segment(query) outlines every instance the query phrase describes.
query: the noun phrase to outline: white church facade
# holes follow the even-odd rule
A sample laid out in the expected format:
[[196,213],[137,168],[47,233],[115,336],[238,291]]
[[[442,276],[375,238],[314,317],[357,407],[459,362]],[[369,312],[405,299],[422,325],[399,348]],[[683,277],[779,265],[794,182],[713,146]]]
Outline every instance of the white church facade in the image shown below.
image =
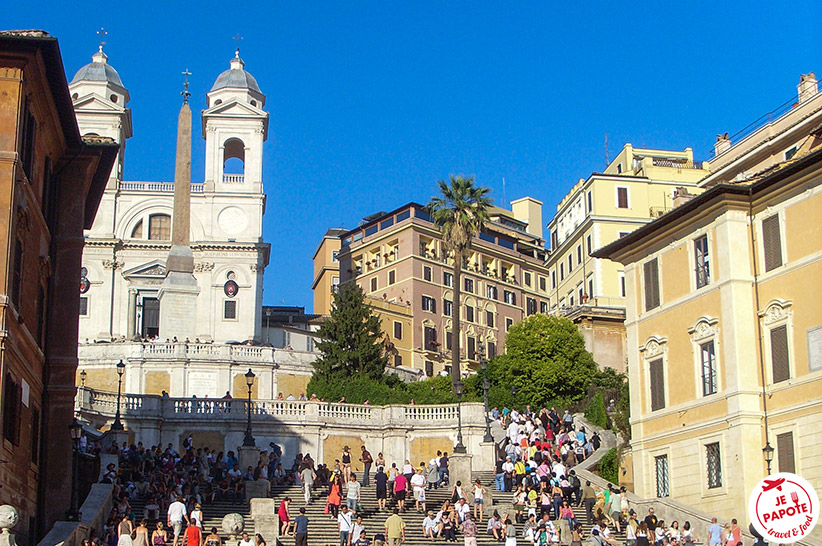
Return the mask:
[[163,331],[162,289],[171,242],[174,192],[174,182],[125,181],[122,176],[126,141],[133,135],[129,93],[101,48],[87,65],[79,70],[69,85],[81,133],[110,137],[120,144],[120,154],[107,185],[93,227],[86,232],[80,283],[81,311],[79,334],[79,382],[103,390],[117,390],[116,362],[125,361],[124,393],[219,396],[239,389],[241,376],[250,366],[260,377],[255,395],[273,398],[284,389],[295,396],[307,382],[315,356],[310,332],[317,328],[304,316],[283,326],[278,321],[265,320],[262,303],[263,273],[269,262],[270,246],[262,238],[266,197],[263,182],[263,146],[267,139],[269,115],[265,110],[265,96],[237,52],[228,69],[220,74],[206,97],[206,109],[202,111],[202,135],[206,143],[204,177],[192,179],[190,203],[190,244],[198,293],[192,303],[190,335],[177,337],[173,331]]

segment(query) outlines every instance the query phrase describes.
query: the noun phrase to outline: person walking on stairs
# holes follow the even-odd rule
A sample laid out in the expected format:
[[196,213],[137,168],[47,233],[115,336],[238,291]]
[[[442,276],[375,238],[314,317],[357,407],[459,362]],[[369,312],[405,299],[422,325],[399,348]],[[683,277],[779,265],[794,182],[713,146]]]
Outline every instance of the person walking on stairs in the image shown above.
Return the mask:
[[385,532],[388,546],[400,546],[405,540],[405,522],[399,514],[399,510],[394,507],[392,515],[387,518],[385,524]]
[[299,515],[294,519],[295,525],[295,546],[308,546],[307,535],[307,531],[309,519],[306,515],[304,506],[299,509]]
[[353,526],[352,516],[348,509],[348,505],[342,505],[337,519],[338,523],[338,530],[340,537],[340,546],[348,546],[350,534]]

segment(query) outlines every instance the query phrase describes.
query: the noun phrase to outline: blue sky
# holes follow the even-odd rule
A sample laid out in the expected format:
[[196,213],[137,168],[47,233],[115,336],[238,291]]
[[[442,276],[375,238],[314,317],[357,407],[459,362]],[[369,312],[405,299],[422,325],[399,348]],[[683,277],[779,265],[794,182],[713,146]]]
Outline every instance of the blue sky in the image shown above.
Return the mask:
[[[125,177],[130,180],[173,180],[176,119],[183,68],[191,71],[192,108],[204,108],[206,92],[233,55],[235,34],[242,34],[241,54],[266,96],[271,125],[264,155],[264,181],[268,197],[264,236],[273,248],[265,277],[264,304],[312,305],[312,254],[327,227],[355,227],[362,216],[412,201],[427,202],[435,190],[435,181],[457,173],[473,174],[503,206],[503,177],[507,201],[527,195],[543,200],[545,224],[573,182],[605,167],[605,133],[612,158],[626,141],[638,146],[676,149],[693,148],[697,159],[707,159],[717,133],[734,132],[791,98],[801,73],[822,70],[822,4],[813,1],[767,2],[473,2],[145,2],[6,2],[0,28],[41,28],[58,37],[69,79],[95,52],[101,25],[108,31],[106,51],[130,92],[135,134],[127,143]],[[204,141],[194,144],[193,180],[203,179]]]

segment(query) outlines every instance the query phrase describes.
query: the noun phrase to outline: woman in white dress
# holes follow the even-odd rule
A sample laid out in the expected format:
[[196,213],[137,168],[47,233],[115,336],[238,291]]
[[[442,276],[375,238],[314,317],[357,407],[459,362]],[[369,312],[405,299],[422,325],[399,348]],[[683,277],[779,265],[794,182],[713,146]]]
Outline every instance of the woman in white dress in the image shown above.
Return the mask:
[[118,542],[118,546],[133,546],[132,534],[134,530],[128,514],[123,514],[121,521],[118,525],[118,533],[119,537]]
[[505,546],[517,546],[516,529],[512,523],[510,519],[506,519],[504,524],[504,528]]

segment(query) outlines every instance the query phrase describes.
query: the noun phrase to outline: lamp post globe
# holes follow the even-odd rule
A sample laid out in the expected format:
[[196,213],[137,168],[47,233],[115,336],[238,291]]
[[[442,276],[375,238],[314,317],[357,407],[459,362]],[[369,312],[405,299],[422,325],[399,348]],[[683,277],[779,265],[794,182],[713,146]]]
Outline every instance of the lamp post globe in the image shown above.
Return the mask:
[[253,447],[256,445],[255,440],[252,434],[251,419],[252,393],[252,388],[254,381],[255,375],[251,369],[249,368],[246,374],[244,374],[248,389],[247,414],[247,426],[243,446],[248,447]]
[[116,366],[118,377],[118,384],[117,405],[114,422],[110,428],[113,430],[122,431],[124,428],[121,419],[121,403],[122,381],[126,366],[121,359]]
[[771,465],[773,458],[774,453],[774,449],[768,441],[766,441],[766,445],[762,449],[764,457],[766,461],[767,467],[767,474],[770,475],[771,473]]

